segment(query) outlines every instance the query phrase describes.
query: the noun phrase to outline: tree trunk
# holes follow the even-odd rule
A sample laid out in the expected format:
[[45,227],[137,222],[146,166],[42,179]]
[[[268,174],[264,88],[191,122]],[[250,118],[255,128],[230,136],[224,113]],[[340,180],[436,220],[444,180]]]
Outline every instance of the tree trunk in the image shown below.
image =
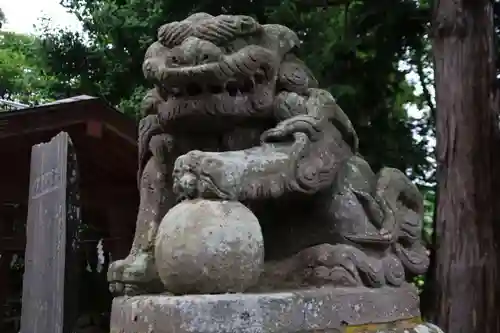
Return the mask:
[[433,48],[435,64],[437,123],[438,200],[437,205],[435,254],[430,281],[431,287],[429,308],[425,309],[429,318],[446,332],[487,333],[500,332],[498,269],[496,237],[497,233],[495,207],[500,204],[495,195],[495,167],[494,154],[497,123],[493,105],[495,98],[494,76],[495,72],[493,10],[491,0],[435,0],[433,18]]

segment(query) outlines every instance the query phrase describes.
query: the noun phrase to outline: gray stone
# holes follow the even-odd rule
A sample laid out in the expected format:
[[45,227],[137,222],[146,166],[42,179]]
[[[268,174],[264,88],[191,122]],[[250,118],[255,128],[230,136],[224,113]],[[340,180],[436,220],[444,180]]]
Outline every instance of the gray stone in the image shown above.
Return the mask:
[[75,149],[68,134],[62,131],[48,142],[33,146],[31,157],[30,186],[26,236],[25,267],[23,281],[21,333],[36,333],[47,332],[58,333],[69,332],[76,318],[78,304],[77,300],[79,265],[75,264],[78,257],[78,237],[81,224],[79,189],[79,175]]
[[364,288],[338,288],[326,287],[297,291],[274,293],[250,294],[200,295],[173,296],[150,295],[131,297],[119,297],[114,299],[112,311],[111,333],[131,333],[142,332],[169,333],[173,332],[180,333],[267,332],[341,332],[345,326],[384,323],[415,319],[420,316],[417,291],[410,284],[399,288],[384,287],[376,289]]
[[257,282],[263,269],[264,259],[264,246],[262,232],[258,221],[254,214],[240,202],[227,201],[193,200],[183,202],[172,208],[166,215],[160,225],[156,239],[155,256],[159,276],[169,292],[176,294],[191,293],[243,292]]
[[110,264],[108,278],[111,290],[118,294],[151,293],[171,288],[159,279],[153,250],[159,224],[164,216],[180,199],[218,199],[244,202],[257,217],[262,227],[265,246],[266,272],[262,285],[276,291],[286,287],[300,288],[326,285],[371,287],[398,286],[427,270],[429,258],[422,240],[423,198],[415,184],[399,169],[383,167],[376,174],[369,163],[359,155],[359,140],[353,125],[346,114],[327,90],[321,89],[308,67],[293,52],[301,44],[298,35],[288,28],[277,24],[261,24],[250,16],[195,13],[181,21],[168,22],[158,29],[157,38],[146,51],[143,67],[144,75],[154,86],[144,97],[143,116],[138,131],[140,205],[134,240],[128,257]]

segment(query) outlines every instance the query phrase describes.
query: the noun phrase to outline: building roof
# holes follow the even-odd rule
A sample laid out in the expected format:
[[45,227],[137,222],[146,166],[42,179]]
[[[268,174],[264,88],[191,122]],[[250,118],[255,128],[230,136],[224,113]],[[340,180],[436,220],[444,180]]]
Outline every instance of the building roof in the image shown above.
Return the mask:
[[68,133],[75,147],[81,176],[81,183],[85,186],[122,186],[136,191],[137,153],[137,124],[133,119],[120,112],[99,98],[83,95],[39,106],[10,111],[0,112],[0,154],[3,160],[0,164],[0,182],[5,189],[9,186],[16,188],[20,187],[28,189],[31,147],[36,144],[48,141],[59,132],[64,131]]
[[33,107],[9,111],[0,112],[0,140],[7,137],[25,135],[29,133],[48,130],[62,127],[73,124],[85,122],[92,120],[100,122],[110,130],[114,132],[130,144],[135,145],[137,135],[135,122],[99,98],[86,95],[81,95]]

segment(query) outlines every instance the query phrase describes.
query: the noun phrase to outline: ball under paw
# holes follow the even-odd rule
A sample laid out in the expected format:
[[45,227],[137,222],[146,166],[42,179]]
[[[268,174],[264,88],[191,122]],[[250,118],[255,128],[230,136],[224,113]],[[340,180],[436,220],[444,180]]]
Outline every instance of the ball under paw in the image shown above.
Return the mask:
[[155,248],[155,257],[159,275],[167,290],[176,294],[197,293],[209,293],[242,292],[256,284],[263,269],[264,257],[264,245],[262,233],[258,220],[252,212],[242,204],[238,202],[228,201],[193,200],[183,202],[172,208],[163,219],[158,231]]

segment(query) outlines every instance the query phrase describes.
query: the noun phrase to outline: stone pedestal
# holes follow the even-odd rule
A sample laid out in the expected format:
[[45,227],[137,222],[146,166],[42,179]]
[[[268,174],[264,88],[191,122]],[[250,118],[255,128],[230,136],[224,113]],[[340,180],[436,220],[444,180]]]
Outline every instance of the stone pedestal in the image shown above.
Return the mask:
[[152,295],[114,298],[111,322],[111,333],[237,333],[334,332],[383,332],[428,333],[441,332],[438,328],[430,324],[421,323],[418,293],[412,286],[408,285],[401,288],[382,288],[378,289],[358,288],[336,288],[326,287],[314,289],[271,293],[245,294],[198,295],[176,296]]

